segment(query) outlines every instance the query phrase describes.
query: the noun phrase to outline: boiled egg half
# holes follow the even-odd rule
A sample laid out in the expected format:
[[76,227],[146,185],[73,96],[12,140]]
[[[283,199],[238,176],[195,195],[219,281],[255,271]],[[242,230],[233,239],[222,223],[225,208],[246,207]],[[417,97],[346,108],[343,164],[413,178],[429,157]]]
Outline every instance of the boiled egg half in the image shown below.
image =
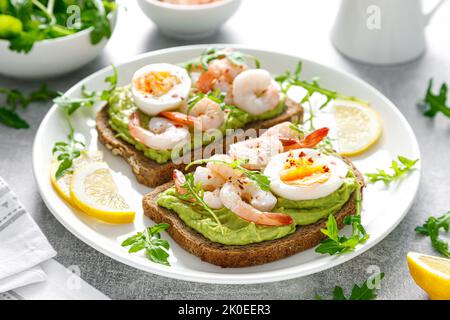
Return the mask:
[[323,154],[317,150],[311,149],[298,149],[274,156],[270,161],[263,173],[271,180],[270,187],[271,191],[282,198],[295,201],[317,199],[327,196],[341,187],[348,173],[348,166],[340,159],[336,157]]
[[136,106],[144,113],[152,116],[164,111],[177,109],[183,102],[187,101],[191,86],[191,80],[186,70],[175,65],[163,63],[148,65],[136,71],[132,80],[132,92]]

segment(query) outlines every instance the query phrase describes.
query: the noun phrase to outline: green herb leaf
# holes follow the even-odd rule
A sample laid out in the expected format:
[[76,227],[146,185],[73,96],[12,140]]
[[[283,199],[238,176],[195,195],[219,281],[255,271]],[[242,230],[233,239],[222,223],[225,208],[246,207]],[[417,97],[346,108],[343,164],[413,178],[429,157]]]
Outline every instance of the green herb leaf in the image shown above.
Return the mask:
[[361,218],[359,215],[351,216],[347,216],[344,220],[344,225],[352,225],[352,234],[350,238],[344,236],[340,236],[338,226],[334,216],[330,215],[326,223],[326,229],[321,229],[321,232],[327,236],[328,238],[322,241],[315,251],[322,254],[327,254],[331,255],[352,252],[354,251],[357,245],[365,243],[369,237],[361,223]]
[[[201,184],[195,184],[193,175],[190,173],[185,175],[186,182],[180,186],[188,192],[182,195],[178,193],[178,196],[181,200],[190,202],[197,205],[201,207],[208,213],[212,216],[223,232],[222,225],[215,212],[208,206],[204,200],[204,191],[201,186]],[[192,202],[193,199],[196,202]]]
[[440,237],[440,231],[441,229],[448,232],[450,228],[450,212],[447,212],[446,214],[438,218],[433,217],[429,217],[425,223],[421,226],[416,227],[415,230],[416,232],[425,236],[429,236],[433,247],[441,254],[446,257],[450,259],[450,253],[449,249],[448,242],[444,240]]
[[450,107],[446,105],[448,88],[447,83],[443,83],[440,88],[439,94],[435,95],[433,92],[433,79],[430,79],[429,82],[426,94],[424,100],[419,104],[425,107],[424,115],[428,117],[434,117],[440,112],[445,116],[450,118]]
[[32,92],[27,96],[23,93],[16,89],[0,88],[0,94],[6,95],[6,100],[7,106],[12,109],[16,109],[18,107],[26,108],[30,103],[40,101],[48,101],[58,96],[59,93],[48,88],[47,84],[42,84],[38,90]]
[[70,132],[68,136],[68,142],[60,141],[56,142],[52,151],[53,155],[56,155],[59,162],[59,166],[55,174],[55,178],[59,179],[67,173],[71,173],[72,171],[73,161],[81,155],[81,150],[85,148],[84,143],[75,139],[74,134],[74,130],[70,125]]
[[[378,276],[381,281],[384,277],[384,273],[380,273],[372,276],[367,279],[363,284],[359,285],[356,284],[353,286],[351,294],[349,298],[346,297],[343,288],[339,286],[336,286],[333,291],[332,300],[374,300],[377,296],[377,290],[376,286],[370,286],[369,288],[369,283],[372,283]],[[322,296],[316,295],[315,298],[321,300],[322,300]]]
[[228,162],[220,160],[206,159],[200,159],[202,160],[197,160],[190,163],[186,168],[187,170],[194,165],[199,165],[207,163],[218,163],[226,165],[230,167],[243,173],[250,179],[254,181],[263,191],[270,191],[270,179],[259,171],[253,171],[247,169],[241,166],[249,161],[247,160],[236,160],[232,162]]
[[121,245],[124,247],[130,247],[128,253],[134,253],[139,251],[144,250],[148,259],[156,263],[162,264],[167,266],[171,266],[168,260],[169,255],[168,251],[170,247],[168,242],[160,238],[160,233],[168,229],[171,225],[164,223],[162,223],[151,227],[146,228],[143,232],[139,232],[123,241]]
[[29,128],[29,124],[23,119],[19,116],[15,110],[9,109],[2,107],[0,107],[0,123],[16,129],[25,129]]
[[118,77],[118,73],[116,67],[112,66],[113,70],[113,74],[105,78],[104,81],[109,84],[108,88],[100,92],[92,91],[88,91],[84,85],[82,87],[82,98],[71,98],[63,95],[53,100],[55,104],[56,104],[64,110],[70,116],[80,108],[85,107],[93,107],[97,102],[104,101],[108,101],[109,98],[112,92],[116,89]]
[[180,65],[189,71],[191,71],[193,67],[200,67],[207,72],[209,63],[214,60],[226,58],[230,60],[233,64],[238,65],[245,65],[247,62],[247,60],[251,60],[255,62],[255,67],[259,69],[261,64],[259,60],[254,56],[237,51],[227,51],[223,49],[215,48],[208,48],[201,54],[199,58],[186,62]]
[[[92,44],[98,44],[102,39],[111,37],[112,29],[109,19],[107,18],[109,13],[117,9],[113,0],[71,0],[57,1],[51,0],[47,1],[31,0],[11,0],[9,5],[4,6],[6,12],[1,12],[7,15],[17,23],[6,25],[0,33],[0,37],[9,40],[10,45],[9,47],[12,51],[27,53],[31,51],[35,43],[42,40],[63,37],[89,28],[93,29],[90,35]],[[71,9],[72,6],[77,6],[80,10],[80,17],[74,22],[73,26],[68,26],[68,22],[73,20],[74,13]]]
[[24,108],[28,105],[27,99],[23,93],[16,89],[0,88],[0,94],[1,94],[5,95],[6,99],[6,103],[9,108],[11,109],[15,109],[20,106],[20,107]]
[[390,184],[390,183],[399,179],[404,176],[413,169],[416,164],[420,159],[412,160],[402,156],[398,156],[398,161],[394,160],[390,168],[391,173],[389,173],[382,169],[377,169],[377,173],[370,173],[365,175],[368,177],[369,182],[374,183],[382,180],[385,184]]
[[0,94],[5,96],[6,107],[0,107],[0,122],[8,126],[18,129],[24,129],[29,128],[29,124],[18,114],[16,110],[18,107],[25,108],[31,103],[37,101],[46,101],[51,99],[58,95],[58,93],[54,91],[48,89],[47,85],[43,84],[39,90],[30,93],[27,98],[23,93],[16,89],[0,88]]
[[317,79],[315,79],[311,82],[299,79],[302,71],[302,62],[300,61],[297,65],[295,72],[293,74],[289,71],[286,71],[285,73],[278,76],[275,79],[280,85],[285,94],[292,86],[299,86],[305,89],[307,92],[302,102],[302,103],[309,102],[310,97],[316,92],[326,97],[326,101],[320,106],[321,109],[325,107],[331,100],[335,100],[337,99],[357,102],[363,104],[368,105],[369,103],[365,101],[352,96],[347,96],[338,92],[327,89],[320,86]]
[[48,85],[44,83],[41,86],[38,90],[30,93],[29,96],[26,101],[28,106],[29,103],[41,101],[49,101],[61,95],[57,92],[48,88]]

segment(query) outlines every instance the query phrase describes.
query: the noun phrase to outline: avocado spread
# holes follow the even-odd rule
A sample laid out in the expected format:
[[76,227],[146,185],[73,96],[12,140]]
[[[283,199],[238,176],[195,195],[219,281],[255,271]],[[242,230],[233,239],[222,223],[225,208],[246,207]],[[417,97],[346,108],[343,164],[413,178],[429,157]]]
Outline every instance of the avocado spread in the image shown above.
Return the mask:
[[[145,156],[160,164],[166,163],[171,160],[172,150],[154,150],[137,141],[129,134],[128,127],[129,118],[132,113],[138,110],[134,103],[130,85],[124,87],[116,88],[110,97],[109,102],[109,109],[108,109],[111,127],[117,133],[116,136],[135,146],[135,148],[143,152]],[[283,96],[278,106],[274,109],[257,116],[254,116],[236,107],[228,106],[225,121],[220,129],[223,134],[229,129],[238,129],[243,127],[248,123],[253,121],[262,120],[273,118],[282,113],[285,107],[285,100]],[[203,133],[202,140],[202,144],[206,145],[214,141],[214,137]],[[141,113],[141,118],[143,126],[147,126],[151,117]],[[191,150],[194,145],[194,137],[192,137],[190,147],[183,151],[185,152]]]
[[226,208],[214,210],[222,226],[218,225],[214,218],[200,207],[184,202],[177,197],[177,192],[174,187],[170,188],[158,196],[157,203],[160,206],[173,211],[190,227],[200,233],[208,239],[212,241],[226,245],[244,245],[282,238],[294,232],[297,225],[307,225],[312,224],[332,214],[336,214],[348,200],[359,185],[352,171],[349,168],[349,174],[339,189],[327,196],[322,198],[311,200],[294,201],[285,199],[278,197],[277,206],[271,211],[289,214],[293,218],[295,223],[287,226],[276,227],[257,225],[255,223],[244,220]]

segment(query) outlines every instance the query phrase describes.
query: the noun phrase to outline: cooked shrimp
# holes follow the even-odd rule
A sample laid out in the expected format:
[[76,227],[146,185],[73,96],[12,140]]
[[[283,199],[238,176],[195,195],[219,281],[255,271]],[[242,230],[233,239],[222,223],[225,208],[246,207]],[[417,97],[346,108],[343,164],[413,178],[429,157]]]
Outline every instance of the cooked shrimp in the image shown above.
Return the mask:
[[270,211],[276,206],[277,200],[275,196],[269,191],[265,191],[260,188],[255,182],[246,177],[242,177],[236,180],[235,180],[239,188],[241,193],[241,197],[255,208],[261,211]]
[[[239,171],[234,169],[228,165],[223,163],[214,162],[210,162],[208,163],[207,164],[207,168],[226,179],[227,180],[238,178],[242,176],[242,172]],[[216,160],[228,163],[232,163],[234,159],[230,156],[221,154],[223,155],[215,155],[210,158],[210,160]]]
[[[208,169],[203,167],[198,167],[194,174],[194,183],[200,183],[203,190],[205,190],[203,195],[203,199],[208,206],[213,209],[219,209],[223,207],[219,194],[220,194],[220,187],[224,184],[224,179],[218,176],[213,173]],[[184,175],[181,171],[174,169],[172,176],[173,180],[178,193],[182,195],[186,194],[189,191],[182,186],[186,183],[186,179]],[[193,198],[188,201],[193,202],[197,201]],[[212,178],[213,174],[216,177]]]
[[217,189],[213,191],[208,191],[204,192],[204,194],[203,199],[208,206],[213,209],[220,209],[224,207],[224,206],[220,198],[220,189]]
[[294,149],[307,148],[313,148],[323,140],[327,136],[329,132],[329,128],[324,127],[316,130],[302,139],[299,140],[295,138],[291,138],[279,137],[280,140],[283,145],[285,151]]
[[[289,215],[280,213],[264,212],[259,210],[254,206],[256,204],[260,205],[260,207],[273,209],[276,203],[276,198],[269,192],[262,193],[260,192],[255,192],[255,187],[249,187],[249,183],[241,184],[238,179],[237,181],[227,182],[222,188],[220,192],[220,198],[224,206],[241,218],[259,225],[276,226],[288,225],[294,222],[293,220]],[[253,202],[253,205],[248,203],[245,200]]]
[[203,190],[208,191],[212,191],[221,187],[225,183],[225,179],[220,175],[214,171],[207,167],[197,167],[194,173],[194,183],[197,184],[201,183],[200,184]]
[[291,122],[285,122],[278,124],[270,128],[260,136],[268,136],[275,137],[280,138],[278,137],[287,138],[292,138],[294,139],[299,137],[299,132],[291,128],[292,124]]
[[283,146],[280,140],[277,138],[269,136],[262,137],[248,140],[236,143],[231,145],[229,153],[234,159],[245,160],[249,161],[241,166],[251,170],[256,170],[263,169],[268,163],[271,158],[275,155],[283,152]]
[[167,119],[156,117],[151,118],[149,125],[149,130],[143,128],[142,125],[140,115],[137,111],[130,115],[128,129],[131,136],[148,147],[157,150],[170,150],[176,147],[189,142],[190,136],[189,130],[183,126],[177,125]]
[[232,92],[234,104],[241,109],[253,115],[259,115],[263,113],[274,109],[278,106],[280,99],[280,90],[275,84],[269,72],[261,69],[251,69],[241,73],[234,79]]
[[159,114],[161,116],[181,124],[190,126],[202,131],[208,131],[213,129],[217,129],[221,127],[225,120],[225,114],[218,103],[215,102],[208,98],[204,98],[196,103],[191,110],[189,115],[179,112],[164,111]]
[[191,116],[195,117],[196,124],[199,129],[203,131],[207,131],[213,129],[217,129],[221,127],[225,120],[225,113],[221,108],[219,104],[208,98],[203,98],[198,102],[194,105],[189,114]]
[[[175,169],[172,174],[172,178],[173,180],[178,193],[182,195],[186,194],[189,191],[182,186],[186,183],[186,179],[184,175],[181,171]],[[191,200],[194,201],[194,199]]]
[[[229,92],[234,80],[239,74],[248,69],[247,65],[239,65],[232,62],[227,58],[225,57],[221,59],[216,59],[210,62],[208,66],[208,70],[202,74],[199,78],[197,82],[197,87],[201,92],[206,93],[212,90],[218,89],[222,92]],[[225,49],[225,51],[230,51],[230,49]]]

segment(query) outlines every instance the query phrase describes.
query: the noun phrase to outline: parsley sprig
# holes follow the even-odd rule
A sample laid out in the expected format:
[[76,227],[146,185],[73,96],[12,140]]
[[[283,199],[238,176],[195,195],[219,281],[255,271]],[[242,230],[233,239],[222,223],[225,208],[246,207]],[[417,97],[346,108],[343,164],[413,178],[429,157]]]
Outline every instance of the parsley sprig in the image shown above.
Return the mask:
[[[384,277],[384,273],[379,273],[381,274],[376,274],[368,278],[363,284],[359,285],[355,284],[352,289],[350,296],[347,298],[345,295],[343,288],[339,286],[335,286],[333,294],[332,300],[374,300],[377,296],[377,290],[376,285],[369,285],[369,283],[372,284],[377,277],[381,281]],[[322,300],[322,297],[320,295],[316,295],[316,300]]]
[[34,91],[27,95],[16,89],[4,88],[0,87],[0,95],[4,95],[4,100],[5,106],[0,107],[0,123],[16,129],[24,129],[29,128],[29,124],[27,122],[17,111],[19,109],[26,109],[32,102],[48,101],[58,96],[58,92],[52,90],[48,88],[47,84],[42,84],[38,90]]
[[84,84],[82,87],[82,98],[71,98],[64,95],[57,98],[53,100],[55,104],[62,108],[70,116],[80,108],[83,107],[92,107],[97,102],[104,101],[108,100],[111,94],[117,86],[118,77],[118,73],[116,68],[113,64],[113,73],[104,79],[105,83],[109,84],[108,88],[100,92],[92,91],[88,91]]
[[345,225],[352,225],[352,234],[349,238],[339,235],[339,229],[335,218],[331,213],[326,223],[326,229],[321,229],[321,232],[329,238],[322,241],[315,251],[322,254],[327,254],[331,255],[348,253],[349,252],[353,252],[358,244],[364,244],[369,237],[361,223],[361,216],[359,215],[345,217],[344,222]]
[[421,226],[416,227],[415,230],[416,232],[425,236],[429,236],[431,240],[432,245],[439,253],[448,258],[450,258],[450,253],[449,249],[448,242],[440,238],[439,234],[441,229],[448,232],[450,228],[450,212],[447,212],[446,214],[438,218],[434,217],[429,217],[425,223]]
[[70,128],[70,132],[68,136],[68,141],[60,141],[56,142],[52,150],[52,154],[57,156],[57,160],[60,162],[57,170],[55,173],[55,178],[59,179],[67,173],[72,173],[73,161],[81,155],[81,151],[85,148],[85,144],[74,137],[74,131],[73,127],[69,124]]
[[292,86],[299,86],[305,89],[307,92],[301,103],[309,102],[312,95],[316,92],[325,96],[327,100],[318,108],[323,109],[330,101],[338,99],[357,102],[363,104],[368,105],[369,103],[353,96],[348,96],[341,93],[324,88],[319,85],[318,78],[313,79],[311,82],[299,79],[301,74],[303,66],[301,60],[297,65],[296,70],[292,74],[290,70],[274,78],[280,85],[285,94]]
[[226,58],[236,65],[245,65],[248,59],[254,61],[256,68],[259,69],[261,64],[257,58],[252,55],[248,54],[238,51],[228,51],[223,49],[215,48],[207,48],[200,56],[200,57],[182,64],[183,67],[189,71],[196,67],[200,67],[207,72],[209,63],[214,60]]
[[248,163],[248,160],[235,160],[232,162],[227,162],[222,160],[208,159],[200,159],[202,160],[197,160],[190,163],[186,168],[187,171],[190,168],[195,165],[199,165],[209,163],[217,163],[226,165],[232,168],[241,172],[245,175],[251,180],[252,180],[264,191],[270,191],[270,179],[259,171],[255,171],[246,169],[241,165]]
[[368,177],[369,182],[374,183],[382,180],[385,184],[389,184],[394,181],[399,179],[404,176],[409,172],[414,169],[414,167],[419,160],[420,159],[412,160],[407,158],[403,156],[398,156],[398,161],[393,160],[390,168],[391,174],[382,169],[377,169],[377,173],[370,173],[365,175]]
[[447,106],[447,97],[448,87],[446,83],[443,83],[441,86],[438,94],[433,94],[433,79],[430,79],[429,82],[425,97],[419,105],[425,106],[424,114],[425,116],[433,118],[440,112],[447,117],[450,118],[450,106]]
[[152,261],[163,265],[170,266],[168,259],[170,255],[167,251],[168,251],[170,247],[168,242],[160,237],[160,233],[168,229],[170,225],[165,223],[161,223],[154,226],[146,228],[143,232],[139,232],[135,235],[128,238],[121,243],[122,247],[130,247],[128,251],[129,253],[133,253],[145,250],[146,255],[148,259]]

